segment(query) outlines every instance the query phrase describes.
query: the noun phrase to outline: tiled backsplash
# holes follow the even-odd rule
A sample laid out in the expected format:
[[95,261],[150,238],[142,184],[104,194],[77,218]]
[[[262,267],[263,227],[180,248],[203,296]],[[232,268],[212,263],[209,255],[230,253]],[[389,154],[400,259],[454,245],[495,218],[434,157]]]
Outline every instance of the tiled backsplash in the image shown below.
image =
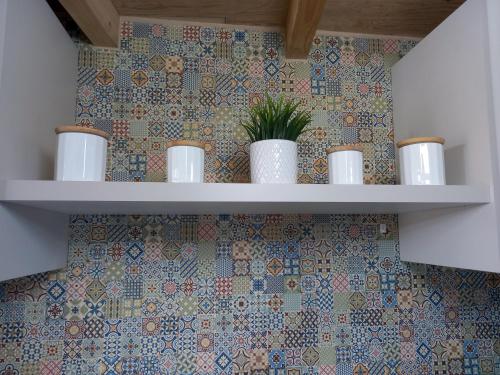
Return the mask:
[[[0,374],[300,374],[500,374],[500,279],[498,275],[404,264],[399,259],[396,215],[284,215],[164,216],[78,216],[71,219],[68,267],[62,271],[0,283]],[[80,47],[77,123],[110,131],[113,136],[108,167],[108,180],[164,181],[165,177],[165,141],[173,138],[206,140],[207,179],[215,182],[248,181],[248,145],[238,124],[247,106],[268,91],[300,99],[304,108],[314,111],[312,130],[299,141],[299,172],[301,183],[321,183],[327,181],[326,147],[335,144],[361,142],[365,153],[365,176],[368,183],[395,183],[390,66],[413,46],[413,42],[336,37],[322,34],[316,38],[307,62],[288,62],[282,58],[282,38],[279,33],[209,27],[123,23],[120,50]],[[388,234],[379,234],[379,223],[388,225]]]
[[312,111],[313,121],[310,131],[299,142],[299,180],[304,183],[318,183],[327,181],[326,148],[335,144],[362,143],[364,151],[367,183],[395,183],[395,174],[390,66],[413,46],[414,42],[407,41],[364,39],[319,35],[315,38],[308,61],[288,61],[283,58],[282,35],[276,32],[251,31],[208,27],[123,23],[121,35],[121,47],[118,51],[83,47],[80,54],[77,122],[84,126],[94,126],[112,133],[113,139],[110,155],[108,178],[114,180],[165,181],[165,139],[194,139],[206,141],[206,173],[208,182],[245,182],[249,180],[248,143],[240,122],[247,108],[267,92],[274,94],[282,93],[302,103],[302,108]]
[[[494,374],[495,360],[497,375],[500,357],[500,278],[494,275],[403,264],[399,261],[396,220],[395,216],[297,215],[257,215],[251,216],[88,216],[72,218],[68,268],[58,273],[30,277],[5,283],[1,287],[0,319],[1,323],[0,368],[7,374],[167,374],[473,374]],[[389,234],[379,235],[378,224],[388,224]]]

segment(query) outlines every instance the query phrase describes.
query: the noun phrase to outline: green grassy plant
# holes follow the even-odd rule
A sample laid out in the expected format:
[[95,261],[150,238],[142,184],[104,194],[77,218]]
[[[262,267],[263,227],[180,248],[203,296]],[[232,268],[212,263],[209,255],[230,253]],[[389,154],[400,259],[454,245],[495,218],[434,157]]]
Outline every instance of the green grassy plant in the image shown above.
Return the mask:
[[296,141],[298,137],[306,131],[306,126],[311,123],[311,113],[298,110],[299,103],[285,99],[282,95],[278,99],[274,99],[267,93],[265,99],[254,106],[248,111],[250,119],[242,124],[248,135],[251,143],[263,140],[280,139],[285,140]]

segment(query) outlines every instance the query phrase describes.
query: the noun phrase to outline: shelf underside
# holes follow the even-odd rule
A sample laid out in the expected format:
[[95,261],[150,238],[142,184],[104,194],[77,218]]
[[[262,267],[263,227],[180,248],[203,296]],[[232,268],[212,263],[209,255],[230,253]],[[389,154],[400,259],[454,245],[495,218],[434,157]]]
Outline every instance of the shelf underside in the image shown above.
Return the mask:
[[135,183],[131,182],[74,182],[11,180],[0,182],[0,201],[24,205],[67,214],[225,214],[240,213],[244,214],[295,213],[327,214],[334,213],[354,214],[359,213],[398,213],[420,211],[439,208],[455,207],[484,204],[490,202],[489,188],[473,186],[412,186],[390,185],[305,185],[204,184]]

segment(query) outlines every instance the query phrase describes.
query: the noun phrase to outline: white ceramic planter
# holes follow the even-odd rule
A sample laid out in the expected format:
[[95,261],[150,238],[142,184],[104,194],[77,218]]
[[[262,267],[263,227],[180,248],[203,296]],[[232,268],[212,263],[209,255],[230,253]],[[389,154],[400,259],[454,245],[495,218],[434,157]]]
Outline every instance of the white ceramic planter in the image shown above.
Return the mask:
[[400,162],[401,184],[406,185],[445,185],[445,175],[444,154],[443,145],[445,141],[442,137],[423,137],[419,138],[411,138],[398,143]]
[[287,140],[266,140],[255,142],[250,145],[250,156],[251,178],[252,183],[263,184],[277,184],[282,183],[295,184],[297,181],[297,146],[295,142]]
[[107,148],[107,143],[109,136],[106,132],[96,129],[86,128],[78,126],[64,126],[54,129],[58,135],[55,169],[55,179],[59,181],[104,181],[105,179]]
[[180,141],[174,141],[167,143],[167,168],[168,172],[167,177],[167,182],[180,183],[204,183],[204,144],[196,141]]
[[328,159],[329,181],[330,184],[363,184],[363,155],[361,147],[356,145],[347,145],[343,146],[338,146],[327,149]]

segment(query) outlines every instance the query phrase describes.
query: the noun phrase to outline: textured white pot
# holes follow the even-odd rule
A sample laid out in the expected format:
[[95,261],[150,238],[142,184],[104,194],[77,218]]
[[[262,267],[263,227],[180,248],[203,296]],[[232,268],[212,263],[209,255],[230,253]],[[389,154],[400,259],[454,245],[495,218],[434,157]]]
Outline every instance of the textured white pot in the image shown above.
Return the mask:
[[282,183],[295,184],[297,181],[297,144],[293,141],[276,139],[278,140],[266,140],[255,142],[250,145],[250,156],[251,178],[252,183],[263,184],[277,184]]

